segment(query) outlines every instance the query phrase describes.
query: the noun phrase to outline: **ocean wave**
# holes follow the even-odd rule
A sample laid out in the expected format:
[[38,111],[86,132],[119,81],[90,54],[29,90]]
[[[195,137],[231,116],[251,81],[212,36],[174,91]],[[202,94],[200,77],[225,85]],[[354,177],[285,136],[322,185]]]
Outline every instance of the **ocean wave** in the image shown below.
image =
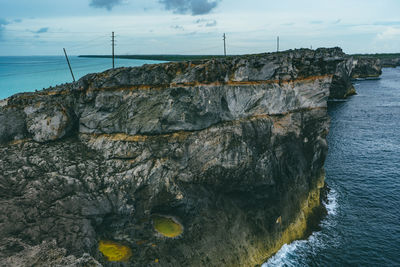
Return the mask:
[[336,215],[337,211],[338,203],[338,195],[335,189],[331,188],[327,196],[327,202],[323,201],[323,204],[327,210],[328,215]]

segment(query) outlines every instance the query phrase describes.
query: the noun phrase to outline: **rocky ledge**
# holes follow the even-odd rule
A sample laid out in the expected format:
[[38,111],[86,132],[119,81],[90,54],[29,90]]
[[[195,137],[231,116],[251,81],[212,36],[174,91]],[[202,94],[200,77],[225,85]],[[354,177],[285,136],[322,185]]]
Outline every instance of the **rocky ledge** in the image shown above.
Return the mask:
[[400,56],[398,55],[396,56],[394,56],[381,59],[381,63],[383,67],[395,68],[400,66]]
[[249,266],[259,264],[272,255],[285,243],[305,237],[322,211],[320,193],[324,183],[324,162],[327,151],[326,136],[328,132],[327,100],[329,96],[345,97],[353,88],[349,79],[354,62],[338,48],[311,50],[304,49],[270,54],[253,55],[205,61],[170,63],[131,68],[122,68],[85,76],[77,82],[34,93],[19,94],[2,101],[0,109],[0,266]]
[[377,78],[382,74],[382,64],[380,59],[370,57],[370,58],[366,57],[362,57],[360,58],[355,58],[353,62],[354,66],[351,72],[351,77],[354,79]]

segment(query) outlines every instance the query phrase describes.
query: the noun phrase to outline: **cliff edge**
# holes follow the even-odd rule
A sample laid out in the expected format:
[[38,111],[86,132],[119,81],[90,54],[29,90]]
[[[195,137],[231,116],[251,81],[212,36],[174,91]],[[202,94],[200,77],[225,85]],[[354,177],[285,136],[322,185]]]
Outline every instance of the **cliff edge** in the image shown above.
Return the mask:
[[77,82],[34,93],[19,94],[2,101],[0,107],[0,265],[39,266],[203,266],[249,266],[259,264],[276,252],[283,244],[306,236],[321,211],[320,191],[324,184],[324,162],[327,151],[326,136],[328,132],[327,100],[330,95],[345,97],[353,89],[349,78],[354,64],[339,48],[314,50],[302,49],[278,53],[242,56],[204,61],[170,63],[131,68],[122,68],[85,76]]

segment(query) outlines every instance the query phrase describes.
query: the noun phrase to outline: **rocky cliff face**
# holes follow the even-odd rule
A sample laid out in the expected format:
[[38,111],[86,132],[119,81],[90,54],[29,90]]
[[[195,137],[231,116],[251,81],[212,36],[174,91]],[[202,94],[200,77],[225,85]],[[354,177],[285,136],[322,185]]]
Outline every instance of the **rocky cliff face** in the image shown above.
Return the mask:
[[392,57],[390,57],[381,59],[381,63],[383,67],[388,67],[395,68],[399,66],[400,66],[400,57],[396,56]]
[[278,250],[282,244],[303,237],[310,229],[314,217],[320,213],[320,190],[323,186],[323,166],[327,150],[326,137],[328,131],[327,100],[330,94],[339,90],[345,94],[351,89],[350,77],[352,62],[338,49],[299,50],[270,54],[254,55],[198,62],[186,62],[148,65],[138,68],[121,68],[86,76],[77,82],[34,93],[18,94],[0,103],[0,265],[87,266],[247,266],[259,264]]
[[376,58],[370,58],[362,57],[364,58],[360,58],[354,59],[354,68],[352,69],[351,76],[353,79],[364,78],[378,78],[382,73],[382,67],[381,60],[380,60]]

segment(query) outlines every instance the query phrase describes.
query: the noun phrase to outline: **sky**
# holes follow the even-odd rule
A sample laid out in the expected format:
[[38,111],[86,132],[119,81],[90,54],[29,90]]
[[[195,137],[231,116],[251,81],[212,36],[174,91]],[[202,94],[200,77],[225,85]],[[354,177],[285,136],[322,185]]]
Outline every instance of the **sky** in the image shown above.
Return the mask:
[[111,54],[111,32],[115,32],[116,54],[209,54],[215,55],[223,53],[223,43],[222,34],[226,33],[227,54],[262,53],[276,51],[276,38],[280,36],[280,49],[311,48],[340,46],[347,53],[391,53],[400,52],[400,0],[237,0],[0,0],[0,56],[55,55],[62,55],[64,47],[70,55],[91,54]]

